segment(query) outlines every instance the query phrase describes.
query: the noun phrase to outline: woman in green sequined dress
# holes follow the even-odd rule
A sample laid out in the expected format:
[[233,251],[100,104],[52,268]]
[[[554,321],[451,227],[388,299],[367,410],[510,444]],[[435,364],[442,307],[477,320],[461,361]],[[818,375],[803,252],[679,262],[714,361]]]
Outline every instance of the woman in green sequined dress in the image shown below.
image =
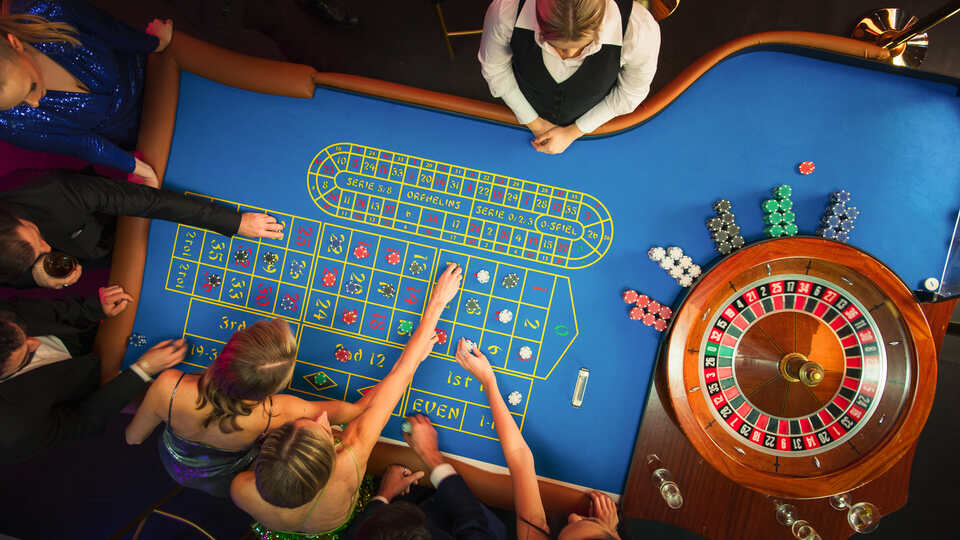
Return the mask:
[[383,429],[421,362],[428,356],[437,340],[434,329],[443,310],[456,294],[462,280],[462,268],[451,264],[439,278],[424,309],[420,324],[414,332],[390,372],[374,389],[365,409],[340,434],[331,429],[326,413],[314,418],[300,418],[279,428],[265,440],[252,471],[243,472],[236,476],[231,487],[231,495],[237,506],[258,520],[253,528],[262,540],[338,538],[370,494],[363,481],[367,461]]

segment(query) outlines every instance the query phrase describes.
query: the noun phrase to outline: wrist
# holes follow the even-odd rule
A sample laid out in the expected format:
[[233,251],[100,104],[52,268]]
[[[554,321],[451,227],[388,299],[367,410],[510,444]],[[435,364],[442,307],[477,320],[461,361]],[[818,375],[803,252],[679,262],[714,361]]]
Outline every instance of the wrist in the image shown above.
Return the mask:
[[437,449],[432,451],[419,455],[420,458],[431,472],[437,467],[446,463],[442,456]]
[[146,361],[140,359],[133,363],[131,367],[135,366],[149,377],[154,377],[156,374]]

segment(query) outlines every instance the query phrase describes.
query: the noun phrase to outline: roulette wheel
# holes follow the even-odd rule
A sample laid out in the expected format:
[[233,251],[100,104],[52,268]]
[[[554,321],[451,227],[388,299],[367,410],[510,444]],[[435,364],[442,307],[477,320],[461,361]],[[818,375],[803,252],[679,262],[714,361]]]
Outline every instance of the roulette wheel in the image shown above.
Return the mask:
[[759,242],[722,260],[697,283],[682,303],[663,349],[669,405],[680,428],[705,460],[731,480],[760,492],[787,498],[819,498],[849,491],[885,473],[917,440],[931,406],[936,383],[936,350],[926,319],[908,287],[887,267],[864,252],[850,246],[818,238],[798,237]]

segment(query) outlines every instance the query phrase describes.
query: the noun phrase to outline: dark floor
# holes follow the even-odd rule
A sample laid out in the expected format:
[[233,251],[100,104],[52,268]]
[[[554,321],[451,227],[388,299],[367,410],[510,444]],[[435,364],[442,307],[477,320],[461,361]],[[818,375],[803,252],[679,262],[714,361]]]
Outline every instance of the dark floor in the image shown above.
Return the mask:
[[[322,70],[352,73],[478,99],[490,100],[475,56],[480,37],[454,38],[455,60],[449,60],[431,1],[350,0],[346,2],[363,20],[361,28],[349,30],[329,26],[303,12],[294,0],[92,0],[131,24],[141,28],[153,16],[175,18],[177,28],[222,46],[250,54],[311,64]],[[106,538],[174,487],[156,457],[155,438],[136,448],[124,445],[120,433],[130,417],[122,416],[113,423],[105,437],[19,467],[0,470],[0,532],[24,539]],[[728,0],[682,0],[678,12],[661,23],[662,45],[659,70],[653,86],[659,89],[690,63],[714,47],[739,36],[767,30],[803,30],[846,36],[860,16],[882,5],[873,0],[763,0],[748,2]],[[960,442],[954,414],[959,399],[952,389],[960,385],[960,338],[948,337],[944,344],[936,403],[917,449],[908,507],[885,518],[873,538],[956,538],[949,516],[957,510],[952,494],[960,476],[951,463]],[[231,505],[197,492],[183,492],[163,507],[197,522],[219,539],[240,538],[250,520]],[[931,48],[922,69],[960,77],[960,16],[930,31]],[[480,28],[485,0],[460,0],[443,3],[450,29]],[[152,516],[141,538],[156,539],[203,538],[180,524]],[[633,538],[680,538],[689,536],[656,524],[629,523]],[[921,17],[946,0],[908,0],[895,3]]]

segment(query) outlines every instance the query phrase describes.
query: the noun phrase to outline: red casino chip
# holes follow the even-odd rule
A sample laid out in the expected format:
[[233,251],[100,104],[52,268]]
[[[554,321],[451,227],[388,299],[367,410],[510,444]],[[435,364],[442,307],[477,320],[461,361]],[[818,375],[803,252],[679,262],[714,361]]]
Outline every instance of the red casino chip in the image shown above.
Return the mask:
[[645,314],[644,310],[639,307],[633,307],[629,312],[629,318],[632,320],[639,320],[643,318]]
[[355,247],[353,251],[354,257],[361,259],[368,257],[370,254],[368,248],[362,244]]
[[438,328],[434,330],[438,339],[438,344],[442,345],[446,343],[447,341],[447,335],[446,331]]
[[656,321],[655,319],[653,326],[656,330],[661,332],[665,330],[667,326],[667,324],[666,320],[662,319],[657,319]]
[[350,361],[352,357],[352,353],[344,347],[340,346],[335,351],[334,355],[336,360],[340,362],[346,362]]
[[808,175],[815,171],[815,163],[811,161],[804,161],[798,165],[798,172],[804,175]]
[[336,283],[336,277],[334,273],[329,271],[323,273],[322,280],[322,285],[326,287],[333,287]]
[[635,301],[636,306],[643,308],[649,305],[651,301],[649,297],[645,295],[638,295]]
[[660,311],[661,307],[661,305],[658,301],[652,300],[646,307],[649,312],[655,315],[656,314]]
[[387,263],[391,265],[398,265],[401,261],[401,257],[397,251],[390,251],[384,257]]
[[344,310],[342,313],[342,322],[347,325],[351,325],[357,321],[357,309],[352,309],[350,310]]
[[635,303],[638,297],[638,293],[631,289],[629,289],[622,293],[622,298],[625,303],[630,304]]
[[669,319],[672,315],[672,310],[670,307],[666,306],[661,306],[659,313],[660,318],[665,320]]
[[654,314],[650,313],[646,313],[648,314],[644,315],[642,321],[644,325],[648,326],[652,326],[655,322],[656,320]]

